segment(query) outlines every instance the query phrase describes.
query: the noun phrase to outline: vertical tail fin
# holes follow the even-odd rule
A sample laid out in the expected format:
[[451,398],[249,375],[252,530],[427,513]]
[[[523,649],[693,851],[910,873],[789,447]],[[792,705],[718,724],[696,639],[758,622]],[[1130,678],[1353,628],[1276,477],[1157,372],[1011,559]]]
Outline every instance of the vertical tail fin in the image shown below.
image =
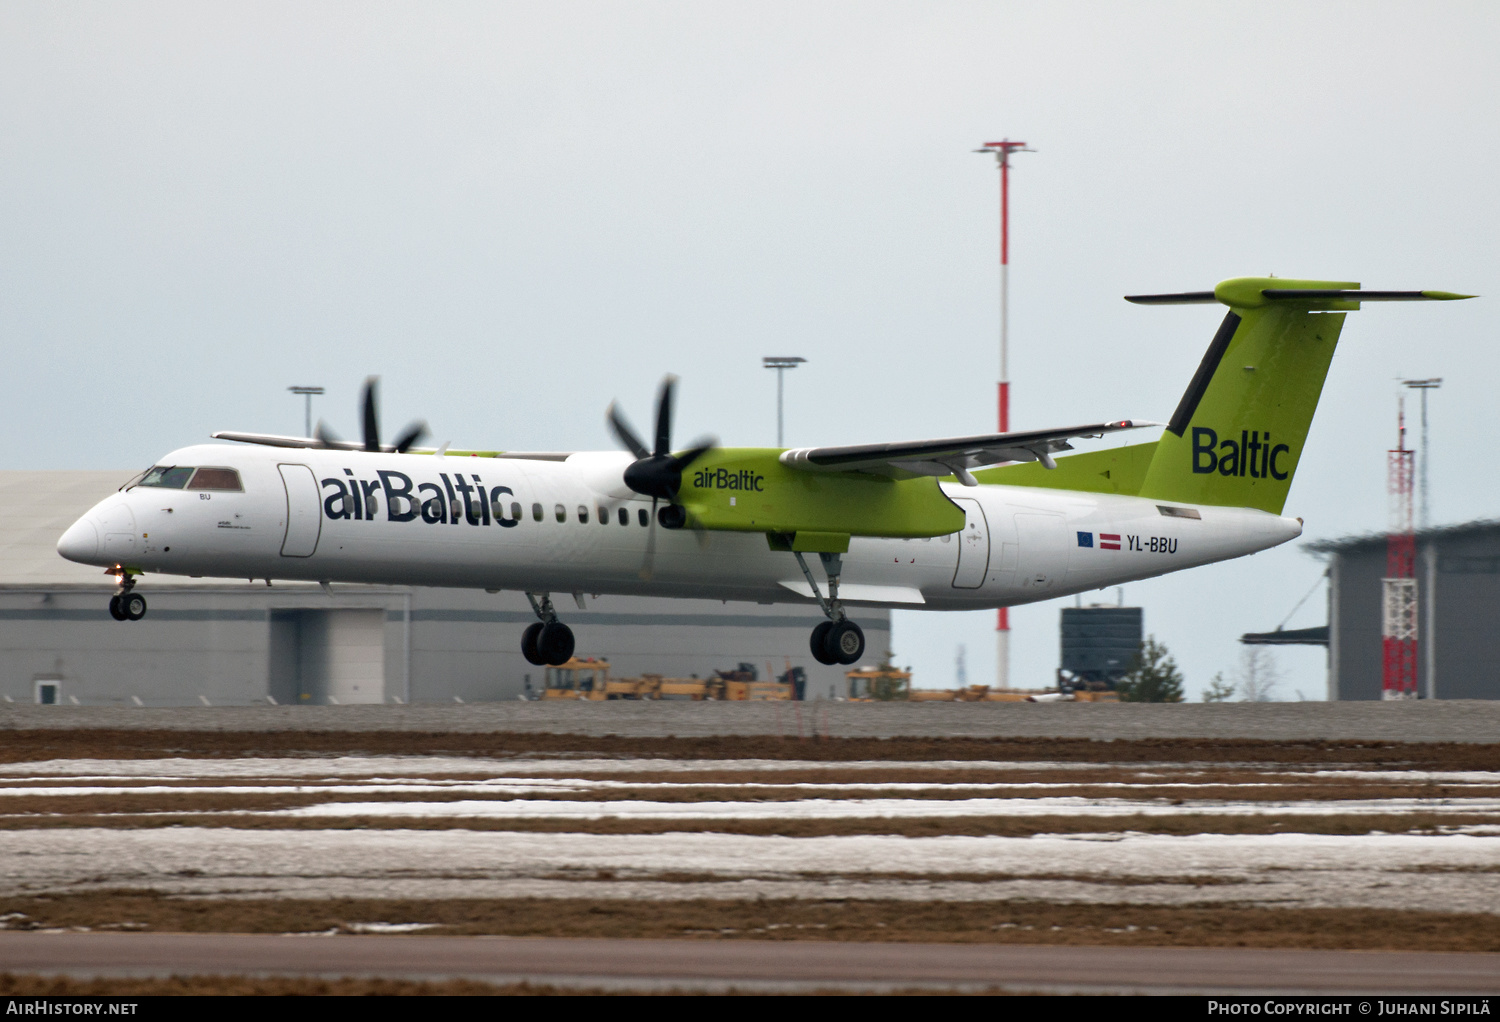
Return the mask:
[[1257,278],[1242,278],[1222,282],[1211,292],[1128,297],[1138,304],[1220,303],[1230,308],[1154,452],[1140,489],[1140,495],[1181,502],[1251,507],[1279,514],[1283,509],[1347,312],[1359,310],[1362,301],[1441,300],[1471,297],[1436,291],[1361,291],[1356,283]]

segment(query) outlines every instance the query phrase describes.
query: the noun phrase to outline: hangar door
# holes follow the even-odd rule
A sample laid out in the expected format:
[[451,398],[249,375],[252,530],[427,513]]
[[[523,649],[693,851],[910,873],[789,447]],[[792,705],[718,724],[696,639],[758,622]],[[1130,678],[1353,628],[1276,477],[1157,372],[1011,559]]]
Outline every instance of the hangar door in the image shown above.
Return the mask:
[[270,616],[269,694],[280,704],[319,704],[382,703],[385,698],[385,650],[384,635],[386,611],[382,609],[296,609],[272,609]]
[[294,464],[282,464],[278,467],[283,480],[287,500],[286,529],[281,554],[290,557],[309,557],[314,553],[319,539],[321,524],[321,507],[319,486],[309,466]]

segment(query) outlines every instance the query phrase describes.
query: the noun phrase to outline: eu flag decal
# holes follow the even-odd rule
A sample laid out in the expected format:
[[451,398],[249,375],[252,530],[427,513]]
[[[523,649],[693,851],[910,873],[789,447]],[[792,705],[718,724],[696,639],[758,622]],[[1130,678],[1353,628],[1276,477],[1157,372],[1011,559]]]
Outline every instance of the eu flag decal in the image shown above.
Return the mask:
[[1076,532],[1077,538],[1077,545],[1080,547],[1092,548],[1094,545],[1092,532]]

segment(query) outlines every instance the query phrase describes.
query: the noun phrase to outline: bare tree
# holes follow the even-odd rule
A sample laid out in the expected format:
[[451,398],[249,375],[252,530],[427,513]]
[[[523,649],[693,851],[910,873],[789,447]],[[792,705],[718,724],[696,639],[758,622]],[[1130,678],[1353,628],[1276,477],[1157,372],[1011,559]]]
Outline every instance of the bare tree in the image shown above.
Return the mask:
[[1242,645],[1240,653],[1240,661],[1233,673],[1235,689],[1239,692],[1242,701],[1252,702],[1275,701],[1275,692],[1283,677],[1282,672],[1269,648],[1258,645]]

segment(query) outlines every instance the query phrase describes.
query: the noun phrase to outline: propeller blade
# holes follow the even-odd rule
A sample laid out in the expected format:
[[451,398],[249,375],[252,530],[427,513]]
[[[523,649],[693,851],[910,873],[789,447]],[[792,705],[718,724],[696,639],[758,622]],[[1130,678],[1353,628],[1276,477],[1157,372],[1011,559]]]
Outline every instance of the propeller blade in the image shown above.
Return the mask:
[[404,454],[427,434],[428,430],[426,422],[418,420],[410,424],[398,437],[394,446],[395,452]]
[[337,446],[341,441],[340,437],[320,419],[314,432],[315,437],[322,448],[331,449]]
[[706,436],[695,440],[693,446],[683,453],[672,457],[672,468],[679,472],[685,469],[705,453],[719,445],[716,437]]
[[643,581],[650,581],[654,573],[654,560],[656,544],[656,535],[657,523],[656,516],[658,499],[653,496],[648,532],[648,539],[645,556],[642,567],[638,574]]
[[656,420],[655,447],[652,453],[658,457],[669,455],[671,450],[670,440],[673,410],[675,385],[678,379],[675,375],[668,374],[663,379],[659,393]]
[[619,410],[616,402],[611,402],[607,414],[607,421],[618,440],[638,459],[645,459],[651,455]]
[[363,449],[368,452],[380,452],[378,421],[376,407],[376,389],[378,377],[371,376],[366,379],[363,389],[362,403]]

